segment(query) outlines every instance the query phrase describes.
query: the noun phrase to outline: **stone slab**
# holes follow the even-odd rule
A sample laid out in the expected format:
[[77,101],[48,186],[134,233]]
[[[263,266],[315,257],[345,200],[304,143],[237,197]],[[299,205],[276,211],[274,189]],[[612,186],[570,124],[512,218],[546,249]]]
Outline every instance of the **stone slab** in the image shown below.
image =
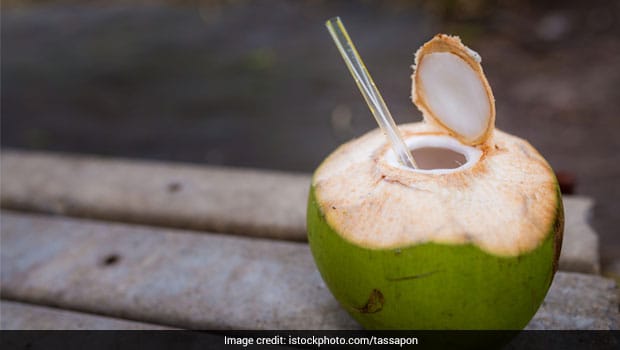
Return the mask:
[[[189,231],[17,213],[4,211],[0,223],[1,239],[1,294],[9,299],[176,327],[195,329],[355,329],[359,327],[339,306],[322,281],[313,261],[307,244],[207,233],[197,234]],[[543,306],[530,324],[530,328],[576,329],[618,329],[618,301],[614,282],[598,276],[559,272]]]
[[586,274],[565,272],[556,274],[554,281],[543,303],[536,316],[530,323],[527,328],[533,330],[545,330],[552,329],[561,330],[570,329],[603,330],[620,328],[620,311],[618,303],[618,288],[614,280]]
[[316,270],[307,244],[212,234],[198,234],[186,231],[105,223],[55,217],[46,217],[3,212],[0,227],[2,237],[0,290],[4,298],[177,327],[196,329],[273,329],[302,328],[317,329],[334,327],[353,328],[358,326],[339,307],[327,290]]
[[[2,151],[2,206],[6,208],[154,225],[301,241],[306,240],[305,215],[307,194],[310,183],[309,175],[168,163],[164,163],[18,151]],[[564,196],[566,219],[565,236],[560,263],[561,270],[591,273],[598,273],[600,269],[597,235],[588,223],[593,200],[584,197]]]
[[310,177],[306,175],[269,171],[200,166],[176,163],[114,159],[20,151],[3,151],[1,158],[2,186],[1,199],[3,207],[15,209],[137,223],[269,237],[302,241],[306,239],[305,228],[305,205],[310,184]]
[[139,322],[119,319],[84,313],[53,308],[10,301],[2,300],[0,303],[0,311],[2,316],[0,319],[0,329],[5,330],[169,330],[173,328]]
[[564,200],[565,220],[564,240],[560,260],[559,268],[562,270],[587,273],[600,273],[599,241],[598,236],[592,227],[589,223],[592,215],[592,210],[594,202],[591,198],[579,196],[565,196]]

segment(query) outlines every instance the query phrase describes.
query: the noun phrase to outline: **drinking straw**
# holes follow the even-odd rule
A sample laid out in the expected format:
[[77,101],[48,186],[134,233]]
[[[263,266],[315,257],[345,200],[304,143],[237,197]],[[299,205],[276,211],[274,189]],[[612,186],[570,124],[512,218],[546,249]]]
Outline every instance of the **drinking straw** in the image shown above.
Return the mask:
[[405,166],[413,168],[417,168],[416,162],[406,146],[394,121],[382,97],[364,64],[339,17],[335,17],[330,19],[326,22],[326,26],[332,37],[348,68],[377,122],[391,144],[394,151],[401,163]]

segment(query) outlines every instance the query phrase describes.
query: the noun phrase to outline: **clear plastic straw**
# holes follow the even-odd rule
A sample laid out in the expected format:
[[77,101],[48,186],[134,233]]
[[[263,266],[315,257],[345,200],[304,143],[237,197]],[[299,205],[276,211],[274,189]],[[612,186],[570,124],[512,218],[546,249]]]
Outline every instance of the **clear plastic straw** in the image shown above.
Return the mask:
[[338,49],[377,122],[391,144],[393,149],[401,163],[405,166],[413,168],[417,168],[416,163],[403,140],[397,127],[381,95],[373,81],[348,34],[342,22],[338,16],[327,20],[326,25]]

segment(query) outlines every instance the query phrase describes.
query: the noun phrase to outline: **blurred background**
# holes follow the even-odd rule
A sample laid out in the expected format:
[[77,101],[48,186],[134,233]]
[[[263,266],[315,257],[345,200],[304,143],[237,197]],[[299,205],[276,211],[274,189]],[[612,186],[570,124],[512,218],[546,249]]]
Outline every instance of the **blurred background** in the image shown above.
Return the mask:
[[438,32],[458,35],[483,57],[483,64],[497,101],[497,127],[529,140],[578,193],[596,199],[592,222],[600,236],[603,271],[620,276],[620,237],[618,215],[620,191],[620,1],[449,0],[429,1],[206,1],[29,1],[3,0],[1,16],[2,47],[1,80],[1,146],[5,147],[304,172],[311,172],[334,147],[377,127],[324,27],[325,19],[340,15],[399,124],[421,120],[421,116],[409,99],[411,66],[415,49]]

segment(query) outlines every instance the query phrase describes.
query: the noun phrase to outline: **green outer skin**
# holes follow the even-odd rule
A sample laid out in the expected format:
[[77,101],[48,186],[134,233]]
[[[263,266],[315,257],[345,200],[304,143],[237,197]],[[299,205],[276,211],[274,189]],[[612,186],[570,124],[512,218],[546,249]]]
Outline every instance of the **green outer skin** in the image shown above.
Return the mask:
[[395,249],[371,249],[359,246],[344,239],[327,223],[315,196],[315,190],[313,186],[310,191],[307,215],[307,223],[309,243],[317,266],[325,282],[339,303],[366,329],[523,329],[529,322],[541,304],[551,283],[556,269],[563,228],[563,211],[561,197],[558,188],[556,219],[543,242],[533,251],[514,257],[496,256],[486,252],[471,244],[446,244],[426,243]]

